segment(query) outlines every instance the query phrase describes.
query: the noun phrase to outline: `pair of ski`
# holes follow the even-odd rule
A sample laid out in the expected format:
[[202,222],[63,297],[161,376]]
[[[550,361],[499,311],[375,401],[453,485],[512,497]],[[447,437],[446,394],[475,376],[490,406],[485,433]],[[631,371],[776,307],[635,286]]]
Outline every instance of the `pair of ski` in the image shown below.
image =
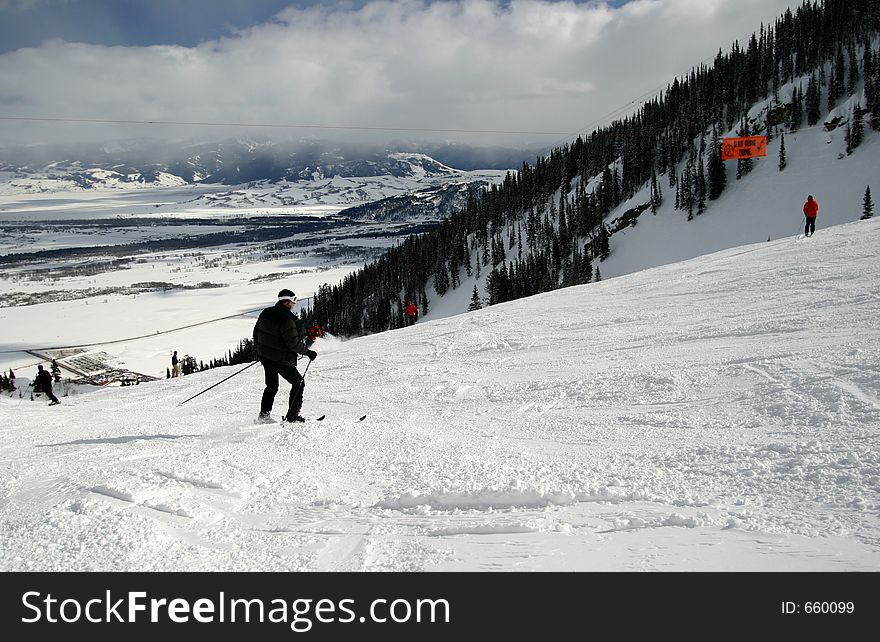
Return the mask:
[[[326,413],[320,416],[313,419],[306,418],[306,422],[317,421],[323,421],[326,417]],[[283,427],[288,425],[292,425],[298,423],[303,423],[301,422],[290,422],[285,418],[279,423]],[[368,415],[365,414],[356,419],[359,422],[365,420]]]

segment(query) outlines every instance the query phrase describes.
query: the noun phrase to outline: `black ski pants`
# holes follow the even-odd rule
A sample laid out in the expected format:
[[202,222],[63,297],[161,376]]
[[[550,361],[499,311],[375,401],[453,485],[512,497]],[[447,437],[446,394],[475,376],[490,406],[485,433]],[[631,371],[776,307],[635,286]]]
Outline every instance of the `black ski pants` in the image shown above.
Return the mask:
[[51,383],[43,383],[43,390],[49,399],[53,402],[59,403],[57,396],[53,392]]
[[815,231],[815,227],[816,217],[805,217],[806,221],[805,228],[805,236],[812,235]]
[[265,359],[259,359],[264,369],[266,386],[261,400],[261,412],[267,413],[272,410],[274,400],[279,388],[279,375],[285,379],[292,387],[290,392],[287,416],[294,417],[299,414],[303,401],[304,380],[294,365],[287,365]]

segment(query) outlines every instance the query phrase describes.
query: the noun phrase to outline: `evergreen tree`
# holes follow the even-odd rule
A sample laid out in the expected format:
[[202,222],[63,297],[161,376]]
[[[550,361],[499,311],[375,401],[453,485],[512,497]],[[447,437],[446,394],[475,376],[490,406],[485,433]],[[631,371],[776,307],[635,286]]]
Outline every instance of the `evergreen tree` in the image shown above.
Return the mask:
[[783,171],[786,167],[787,163],[785,145],[784,132],[783,132],[780,139],[779,159],[779,163],[778,165],[779,171]]
[[863,200],[863,214],[861,218],[863,220],[869,219],[873,217],[873,203],[870,189],[870,185],[866,189]]
[[449,277],[446,265],[446,261],[444,258],[440,257],[436,263],[434,273],[434,287],[437,294],[441,296],[445,295],[449,288]]
[[654,199],[656,205],[656,209],[658,209],[662,206],[663,198],[662,189],[658,183],[656,187],[656,193]]
[[828,90],[828,111],[832,110],[835,106],[840,96],[837,89],[838,85],[835,78],[833,67],[829,75]]
[[585,246],[581,265],[581,283],[590,283],[593,277],[591,256],[590,251],[588,246]]
[[687,163],[681,179],[682,187],[682,208],[686,210],[688,214],[688,220],[693,220],[694,212],[696,205],[696,180],[695,159],[695,151],[693,145],[691,145]]
[[796,86],[793,90],[792,95],[792,101],[790,105],[790,112],[789,125],[790,131],[795,132],[799,130],[803,117],[803,105],[800,89]]
[[[846,87],[845,78],[846,71],[845,68],[845,60],[842,46],[838,43],[837,50],[834,62],[833,73],[829,89],[829,109],[831,109],[839,98],[843,95]],[[834,99],[832,102],[832,90]]]
[[864,113],[860,105],[856,104],[853,110],[853,118],[851,136],[851,148],[854,149],[858,147],[862,142],[864,137],[864,122],[863,115]]
[[699,160],[696,184],[697,216],[701,214],[706,210],[706,197],[707,189],[703,156],[700,155]]
[[653,214],[656,215],[661,203],[661,198],[659,194],[659,188],[657,180],[656,170],[652,170],[652,174],[650,192],[650,206]]
[[[880,52],[877,52],[873,57],[870,91],[866,88],[867,109],[872,113],[870,121],[871,127],[876,131],[880,131]],[[866,70],[866,78],[869,76]]]
[[518,260],[522,260],[523,251],[522,236],[522,230],[520,225],[519,232],[517,236],[517,248]]
[[870,42],[864,43],[864,55],[863,59],[864,65],[863,69],[864,83],[864,91],[866,110],[871,112],[877,88],[877,84],[876,73],[874,69],[874,57],[871,49]]
[[475,283],[473,290],[470,304],[467,311],[473,311],[481,309],[482,305],[479,294],[476,284]]
[[[737,168],[736,179],[739,180],[753,170],[753,162],[751,158],[745,158],[747,159],[737,160]],[[740,128],[736,135],[743,137],[751,136],[747,118],[743,117]]]
[[721,141],[716,127],[714,128],[713,135],[709,150],[708,179],[708,200],[714,200],[718,199],[726,186],[726,169],[724,162],[721,158]]
[[607,259],[610,255],[610,235],[606,226],[602,224],[599,230],[599,258],[603,261]]
[[187,375],[192,374],[198,371],[198,366],[197,362],[195,358],[187,354],[181,360],[181,370],[183,375]]
[[595,282],[600,282],[602,279],[599,267],[597,264],[595,274],[595,279],[594,277]]
[[558,231],[558,236],[561,250],[564,254],[568,255],[569,237],[569,227],[566,218],[566,209],[564,206],[565,199],[561,197],[560,202],[559,218]]
[[807,125],[811,127],[815,125],[819,121],[821,116],[820,99],[820,94],[818,82],[814,74],[810,78],[805,99],[805,105],[807,120]]
[[493,236],[491,258],[493,268],[498,266],[504,261],[506,257],[503,239],[502,239],[500,235],[497,238]]
[[860,78],[858,61],[855,48],[851,44],[849,54],[849,58],[850,62],[849,67],[849,72],[847,84],[847,90],[849,94],[854,93]]

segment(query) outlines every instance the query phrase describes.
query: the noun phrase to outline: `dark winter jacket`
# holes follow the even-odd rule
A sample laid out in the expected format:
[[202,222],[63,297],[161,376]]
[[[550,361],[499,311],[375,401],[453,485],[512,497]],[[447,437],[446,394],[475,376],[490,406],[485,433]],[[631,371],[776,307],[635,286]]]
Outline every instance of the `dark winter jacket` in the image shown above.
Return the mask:
[[51,390],[53,381],[51,374],[45,369],[38,372],[36,379],[37,382],[39,382],[43,390]]
[[274,307],[264,309],[259,316],[253,332],[254,347],[257,357],[286,365],[296,365],[297,355],[306,355],[307,351],[303,338],[304,332],[299,318],[286,308],[282,302],[278,302]]

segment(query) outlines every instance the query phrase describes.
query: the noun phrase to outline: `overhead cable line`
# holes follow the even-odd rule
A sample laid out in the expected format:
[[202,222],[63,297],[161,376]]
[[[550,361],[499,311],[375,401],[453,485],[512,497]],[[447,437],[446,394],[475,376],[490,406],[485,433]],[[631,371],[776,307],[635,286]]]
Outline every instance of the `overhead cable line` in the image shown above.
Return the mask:
[[499,134],[562,135],[566,132],[475,129],[397,127],[332,125],[260,123],[215,122],[193,121],[138,120],[120,119],[100,119],[53,117],[0,116],[0,120],[7,121],[53,122],[72,123],[117,124],[192,126],[268,128],[355,130],[370,131],[434,132],[439,133],[466,133]]
[[[88,348],[134,341],[163,335],[191,328],[227,320],[259,312],[265,308],[263,307],[235,314],[199,322],[179,327],[161,331],[156,331],[155,333],[120,339],[64,346],[54,346],[34,348],[23,348],[12,350],[0,350],[0,354],[10,354],[20,352],[42,352],[52,350],[56,350],[80,348]],[[304,297],[298,301],[307,301],[313,297]]]
[[[566,133],[562,139],[550,145],[551,148],[556,147],[569,140],[572,140],[587,131],[606,122],[609,118],[633,108],[638,102],[640,106],[643,100],[649,97],[657,94],[666,87],[670,86],[672,82],[666,82],[634,98],[627,104],[617,108],[599,118],[592,121],[574,132]],[[717,53],[701,60],[695,65],[691,65],[690,69],[674,76],[674,79],[685,77],[692,71],[701,65],[715,59]],[[751,31],[746,36],[734,39],[733,43],[738,43],[751,37],[755,32]]]

